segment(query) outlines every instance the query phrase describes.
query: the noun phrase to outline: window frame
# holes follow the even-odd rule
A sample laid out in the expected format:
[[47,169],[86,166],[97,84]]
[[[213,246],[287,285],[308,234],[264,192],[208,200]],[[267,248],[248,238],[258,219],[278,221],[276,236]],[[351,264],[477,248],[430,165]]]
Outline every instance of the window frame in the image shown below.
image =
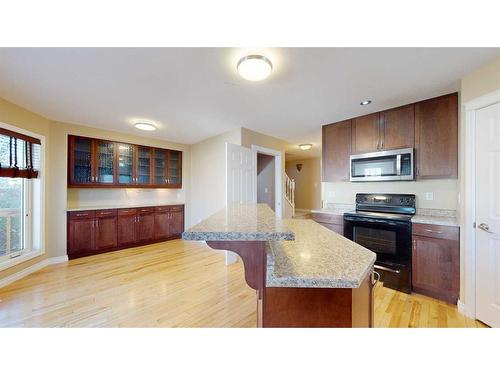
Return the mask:
[[[12,257],[12,252],[0,257],[0,271],[4,270],[26,261],[45,254],[45,156],[45,137],[41,135],[4,123],[0,122],[0,126],[9,130],[22,134],[40,139],[40,170],[37,179],[23,178],[23,205],[21,215],[23,215],[22,223],[23,239],[23,249],[19,251],[19,255]],[[34,199],[39,199],[39,203],[35,204]]]

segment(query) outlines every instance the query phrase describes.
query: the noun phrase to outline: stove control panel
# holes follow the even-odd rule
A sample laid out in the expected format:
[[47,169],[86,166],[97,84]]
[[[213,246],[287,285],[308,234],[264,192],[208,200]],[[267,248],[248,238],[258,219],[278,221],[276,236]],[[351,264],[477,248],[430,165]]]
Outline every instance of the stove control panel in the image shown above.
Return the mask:
[[374,194],[358,193],[356,196],[356,209],[360,210],[376,212],[386,212],[403,213],[414,214],[416,210],[416,198],[414,194]]

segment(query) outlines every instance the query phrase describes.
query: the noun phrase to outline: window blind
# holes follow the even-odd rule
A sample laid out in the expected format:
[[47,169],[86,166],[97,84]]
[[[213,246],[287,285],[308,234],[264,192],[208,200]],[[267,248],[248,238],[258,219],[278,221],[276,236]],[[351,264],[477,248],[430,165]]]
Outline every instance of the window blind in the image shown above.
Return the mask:
[[41,143],[39,139],[9,130],[0,127],[0,177],[23,178],[37,178],[40,170],[40,151]]

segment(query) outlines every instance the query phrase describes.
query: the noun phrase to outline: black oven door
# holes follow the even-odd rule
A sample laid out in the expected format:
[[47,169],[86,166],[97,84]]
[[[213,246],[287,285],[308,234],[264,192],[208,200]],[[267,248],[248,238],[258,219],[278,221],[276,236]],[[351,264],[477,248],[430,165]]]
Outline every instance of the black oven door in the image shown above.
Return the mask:
[[344,215],[344,233],[345,237],[371,250],[377,254],[377,262],[390,265],[395,264],[408,265],[411,261],[411,223],[406,221],[401,221],[359,217]]

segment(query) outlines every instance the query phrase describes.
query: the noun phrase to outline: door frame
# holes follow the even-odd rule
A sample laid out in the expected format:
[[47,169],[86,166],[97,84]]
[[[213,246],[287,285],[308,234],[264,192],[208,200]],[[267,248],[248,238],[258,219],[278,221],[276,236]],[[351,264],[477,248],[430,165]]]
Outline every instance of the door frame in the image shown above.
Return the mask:
[[462,154],[461,158],[463,164],[464,172],[462,177],[464,182],[463,200],[462,231],[464,238],[462,243],[464,260],[463,265],[464,269],[462,273],[464,277],[463,290],[461,290],[461,298],[457,303],[459,311],[471,318],[476,318],[476,233],[474,225],[476,220],[476,210],[475,203],[476,199],[475,178],[476,169],[475,171],[476,153],[475,142],[476,120],[476,111],[489,106],[500,102],[500,89],[471,100],[462,104],[465,115],[464,141],[461,147]]
[[[275,169],[275,212],[277,217],[280,218],[282,217],[282,177],[283,173],[282,158],[282,152],[280,151],[259,146],[252,144],[251,147],[253,154],[255,166],[257,166],[257,153],[268,155],[274,157]],[[255,198],[255,202],[257,202],[257,185],[254,191]],[[256,184],[257,182],[257,176],[256,178]]]

